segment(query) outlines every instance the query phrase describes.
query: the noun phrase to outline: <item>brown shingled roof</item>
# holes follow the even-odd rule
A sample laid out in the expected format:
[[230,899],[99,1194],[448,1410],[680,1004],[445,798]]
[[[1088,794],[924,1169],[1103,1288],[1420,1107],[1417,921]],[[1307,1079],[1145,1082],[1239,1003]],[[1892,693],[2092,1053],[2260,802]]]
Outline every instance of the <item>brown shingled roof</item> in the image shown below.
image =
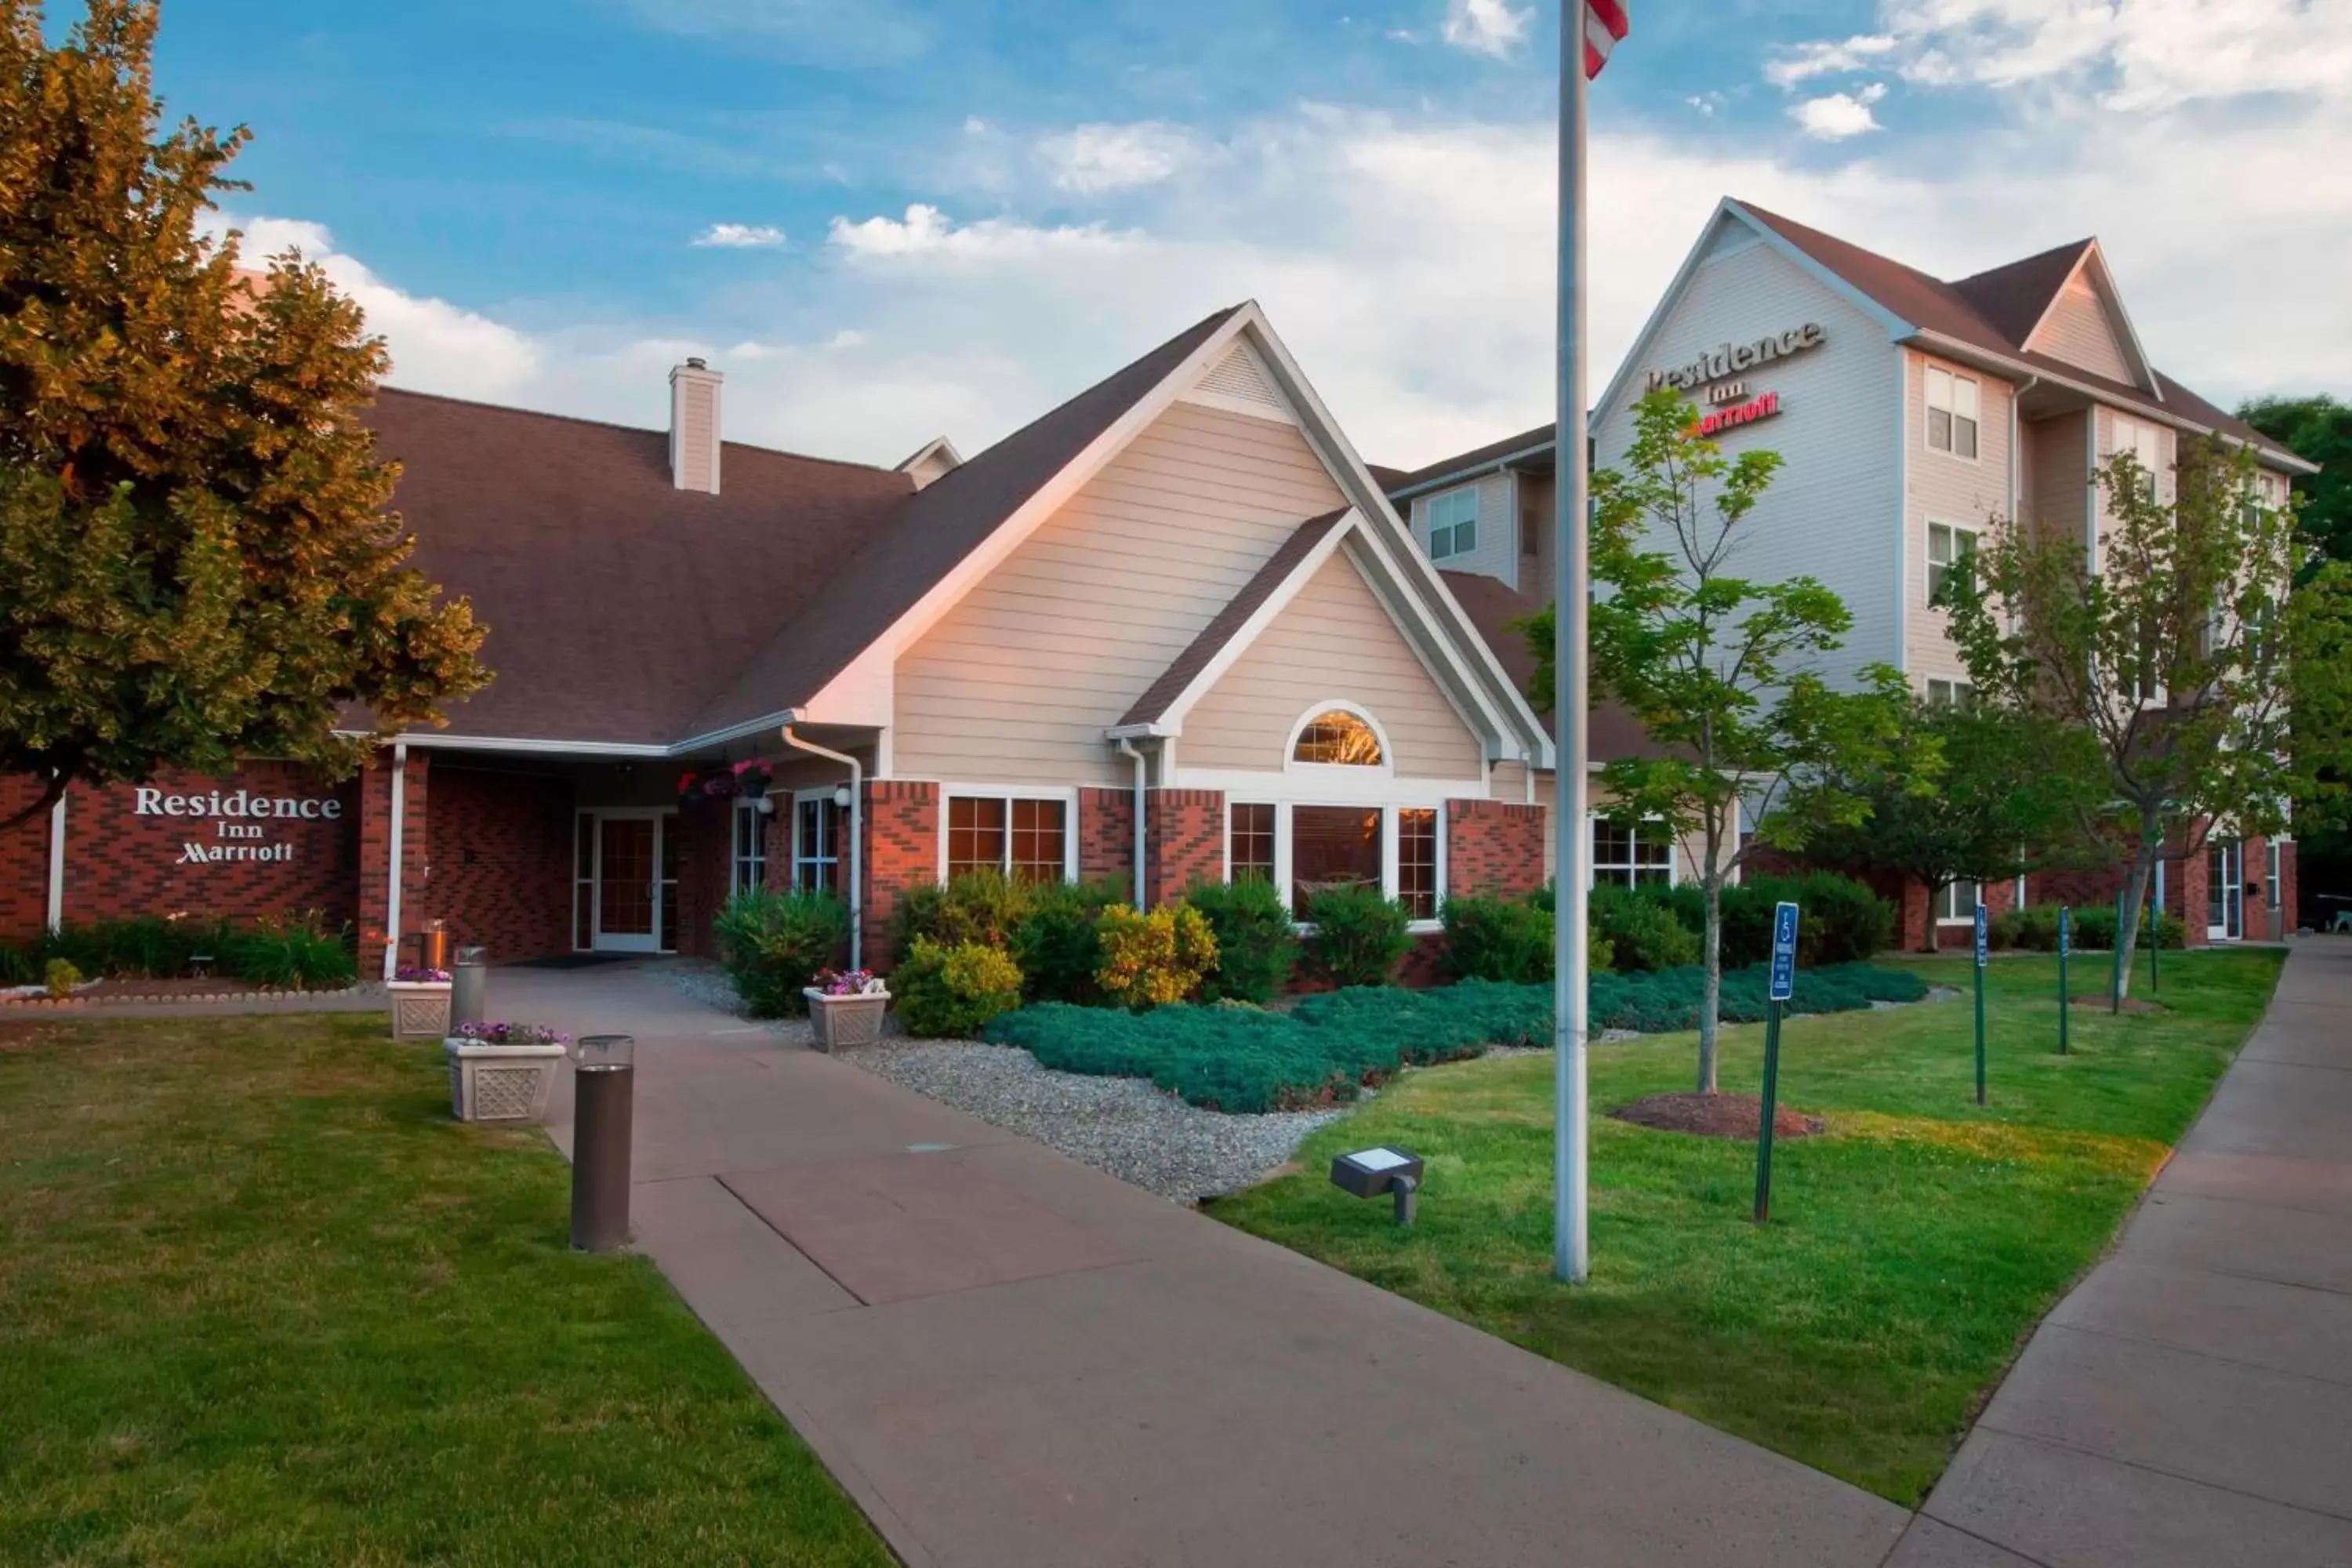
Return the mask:
[[[1543,610],[1550,599],[1521,594],[1496,578],[1480,574],[1440,570],[1440,574],[1518,690],[1525,692],[1538,663],[1513,623]],[[1587,721],[1591,756],[1599,761],[1660,756],[1665,754],[1630,713],[1613,703],[1594,703]],[[1556,714],[1545,711],[1538,715],[1549,733],[1556,729]]]
[[2095,242],[2087,238],[1960,279],[1950,286],[2006,341],[2021,347],[2032,335]]

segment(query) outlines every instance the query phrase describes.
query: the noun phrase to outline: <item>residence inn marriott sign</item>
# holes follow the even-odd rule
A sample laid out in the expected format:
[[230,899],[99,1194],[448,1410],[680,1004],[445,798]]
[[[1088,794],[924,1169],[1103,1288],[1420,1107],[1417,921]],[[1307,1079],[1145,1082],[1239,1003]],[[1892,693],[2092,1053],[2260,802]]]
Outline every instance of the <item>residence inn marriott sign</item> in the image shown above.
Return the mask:
[[296,840],[269,831],[270,825],[278,822],[334,822],[344,815],[344,802],[332,796],[271,796],[239,788],[225,795],[216,788],[205,794],[168,794],[158,785],[135,787],[133,815],[208,819],[211,832],[202,837],[190,837],[182,842],[180,864],[199,865],[257,861],[281,862],[295,859]]

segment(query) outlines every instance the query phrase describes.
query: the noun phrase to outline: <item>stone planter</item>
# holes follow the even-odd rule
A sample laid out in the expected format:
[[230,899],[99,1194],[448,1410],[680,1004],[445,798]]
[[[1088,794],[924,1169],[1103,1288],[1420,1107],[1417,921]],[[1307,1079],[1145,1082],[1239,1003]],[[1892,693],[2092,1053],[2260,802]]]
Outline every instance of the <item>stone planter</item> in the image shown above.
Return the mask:
[[390,982],[387,986],[393,1038],[402,1041],[446,1038],[450,1033],[452,984],[447,982]]
[[827,1054],[835,1049],[874,1044],[880,1037],[883,1021],[890,998],[887,993],[850,995],[829,995],[813,987],[804,989],[814,1030],[814,1047]]
[[493,1046],[452,1037],[444,1041],[449,1065],[453,1113],[459,1121],[537,1121],[544,1115],[558,1067],[568,1052],[562,1044]]

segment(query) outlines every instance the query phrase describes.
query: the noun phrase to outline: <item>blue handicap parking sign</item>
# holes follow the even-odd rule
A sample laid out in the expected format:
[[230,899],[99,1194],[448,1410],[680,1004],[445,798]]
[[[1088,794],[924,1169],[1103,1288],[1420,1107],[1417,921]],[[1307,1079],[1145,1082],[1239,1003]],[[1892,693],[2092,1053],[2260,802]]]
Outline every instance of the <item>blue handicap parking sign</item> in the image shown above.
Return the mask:
[[1989,956],[1989,916],[1987,908],[1980,902],[1976,905],[1974,918],[1975,960],[1980,969],[1987,964]]
[[2072,917],[2071,908],[2062,908],[2059,918],[2058,937],[2059,952],[2062,956],[2069,955],[2071,952]]
[[1776,1002],[1792,999],[1800,917],[1799,905],[1781,901],[1776,907],[1769,999]]

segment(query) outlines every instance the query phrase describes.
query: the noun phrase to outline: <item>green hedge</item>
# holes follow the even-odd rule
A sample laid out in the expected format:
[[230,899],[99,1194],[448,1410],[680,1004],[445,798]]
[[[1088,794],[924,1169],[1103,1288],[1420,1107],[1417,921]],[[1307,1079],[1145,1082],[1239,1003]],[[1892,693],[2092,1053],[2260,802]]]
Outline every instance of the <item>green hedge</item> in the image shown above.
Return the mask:
[[[1472,980],[1436,992],[1361,987],[1306,997],[1287,1015],[1239,1005],[1165,1007],[1139,1016],[1050,1004],[997,1017],[982,1037],[992,1043],[1026,1048],[1049,1068],[1083,1074],[1142,1078],[1199,1107],[1244,1113],[1309,1108],[1341,1100],[1405,1067],[1463,1058],[1496,1046],[1549,1045],[1555,1032],[1552,987]],[[1705,977],[1695,969],[1643,975],[1593,975],[1593,1026],[1668,1032],[1694,1027]],[[1924,982],[1906,972],[1848,965],[1800,975],[1796,1012],[1858,1010],[1875,1001],[1916,1001],[1927,993]],[[1761,967],[1724,976],[1724,1016],[1733,1021],[1762,1017],[1769,973]]]
[[86,979],[173,979],[193,976],[200,958],[212,973],[278,988],[313,988],[349,983],[357,970],[350,929],[329,929],[321,913],[313,910],[264,917],[243,925],[214,917],[173,919],[153,916],[68,924],[25,943],[0,947],[0,986],[41,984],[51,962],[64,961]]
[[714,921],[713,931],[719,958],[753,1017],[801,1016],[808,1008],[803,992],[820,970],[845,963],[849,945],[851,917],[846,900],[830,891],[791,889],[747,891],[733,896]]
[[[2057,946],[2060,905],[2042,904],[2007,913],[1992,921],[1988,942],[1994,947],[2012,946],[2028,951],[2055,952]],[[2115,943],[2116,919],[2113,904],[2074,908],[2073,946],[2079,951],[2110,951]],[[2174,951],[2185,947],[2185,929],[2180,920],[2167,913],[2158,921],[2158,933],[2162,948]],[[2145,915],[2141,923],[2140,941],[2145,943],[2149,933]]]

